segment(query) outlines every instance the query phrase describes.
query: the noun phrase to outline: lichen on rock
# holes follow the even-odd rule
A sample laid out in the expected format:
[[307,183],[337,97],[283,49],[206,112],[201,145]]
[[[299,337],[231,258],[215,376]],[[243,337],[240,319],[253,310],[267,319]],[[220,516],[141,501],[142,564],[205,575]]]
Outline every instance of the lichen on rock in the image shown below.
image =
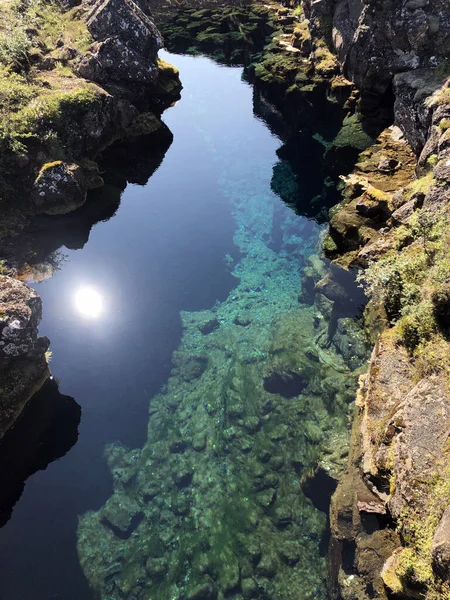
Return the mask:
[[38,327],[41,316],[41,301],[37,293],[25,284],[5,275],[0,275],[0,438],[14,422],[34,392],[38,391],[49,375],[45,353],[50,345],[47,338],[38,336]]

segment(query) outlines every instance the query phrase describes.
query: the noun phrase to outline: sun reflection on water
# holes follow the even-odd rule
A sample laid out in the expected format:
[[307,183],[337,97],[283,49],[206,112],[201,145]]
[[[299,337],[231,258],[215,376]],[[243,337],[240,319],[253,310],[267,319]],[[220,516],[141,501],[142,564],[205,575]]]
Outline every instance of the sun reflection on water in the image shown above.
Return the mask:
[[88,318],[99,318],[103,311],[103,297],[97,290],[91,287],[85,286],[78,289],[74,298],[75,309],[82,315]]

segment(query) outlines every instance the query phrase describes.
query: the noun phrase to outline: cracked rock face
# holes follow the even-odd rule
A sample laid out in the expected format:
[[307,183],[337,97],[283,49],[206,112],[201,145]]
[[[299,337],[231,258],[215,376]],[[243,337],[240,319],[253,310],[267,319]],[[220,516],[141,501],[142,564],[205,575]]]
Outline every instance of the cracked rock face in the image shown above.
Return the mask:
[[44,351],[41,349],[45,346],[44,353],[49,343],[45,338],[38,338],[38,325],[41,319],[42,309],[41,299],[36,292],[23,283],[10,277],[0,276],[0,368],[14,359],[23,357],[30,358],[35,358]]
[[4,433],[14,422],[31,396],[40,388],[49,375],[49,371],[45,357],[45,353],[49,345],[49,340],[44,337],[38,337],[38,327],[41,317],[42,309],[41,300],[37,293],[25,284],[10,277],[0,275],[0,430],[0,439]]
[[[80,59],[78,66],[78,71],[81,76],[96,81],[133,82],[141,84],[148,84],[154,82],[157,78],[158,72],[155,63],[158,51],[163,45],[162,36],[149,16],[150,12],[146,3],[142,0],[138,3],[128,0],[98,0],[93,5],[86,18],[86,24],[91,34],[96,41],[91,47],[89,52]],[[140,8],[147,8],[146,13]]]
[[333,26],[333,38],[339,59],[348,75],[360,89],[383,93],[388,87],[393,76],[398,73],[425,67],[430,68],[436,67],[448,54],[450,46],[450,19],[447,0],[435,0],[431,2],[424,0],[365,0],[340,0],[335,9]]
[[109,80],[147,84],[152,83],[156,79],[158,72],[155,64],[144,60],[140,54],[125,44],[119,38],[109,38],[102,42],[96,42],[91,48],[91,52],[87,55],[82,57],[78,65],[78,70],[79,74],[88,79],[100,82],[105,82]]

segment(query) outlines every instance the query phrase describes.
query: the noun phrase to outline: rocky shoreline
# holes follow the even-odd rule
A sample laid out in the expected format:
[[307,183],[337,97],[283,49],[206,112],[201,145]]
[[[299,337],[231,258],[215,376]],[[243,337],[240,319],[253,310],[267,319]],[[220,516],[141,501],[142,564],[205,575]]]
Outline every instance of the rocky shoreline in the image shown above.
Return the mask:
[[[98,164],[105,149],[117,142],[138,143],[153,138],[156,156],[170,133],[160,119],[162,111],[179,98],[181,86],[177,70],[157,57],[163,39],[152,19],[149,3],[144,0],[136,3],[130,0],[62,2],[50,7],[43,1],[31,5],[25,0],[18,0],[0,10],[4,23],[0,28],[0,46],[4,48],[0,63],[3,92],[0,114],[0,142],[2,150],[0,169],[0,203],[2,210],[0,244],[2,259],[0,289],[0,374],[1,404],[0,437],[12,426],[28,401],[50,376],[46,355],[50,341],[38,337],[37,330],[41,315],[41,300],[32,289],[17,279],[24,272],[32,272],[40,247],[33,245],[34,238],[27,233],[30,224],[40,215],[66,215],[84,206],[89,191],[104,185]],[[23,47],[17,57],[5,41],[12,31],[23,36]]]
[[[370,298],[364,313],[365,327],[374,347],[367,374],[361,377],[348,466],[332,499],[330,516],[332,535],[329,552],[331,596],[348,600],[403,598],[444,599],[450,597],[449,433],[450,429],[449,389],[450,265],[448,261],[448,212],[450,169],[450,89],[449,85],[450,17],[446,1],[410,0],[303,0],[297,8],[263,4],[214,8],[205,5],[172,10],[161,24],[167,43],[191,52],[208,53],[227,64],[243,63],[259,97],[259,109],[276,127],[285,122],[311,143],[311,153],[323,163],[321,186],[312,185],[302,208],[291,201],[296,211],[307,207],[315,217],[314,202],[330,206],[340,197],[342,202],[330,211],[329,234],[324,243],[324,252],[333,262],[327,272],[319,259],[307,267],[300,301],[323,306],[331,318],[349,302],[340,280],[357,270]],[[5,185],[22,177],[21,201],[7,207],[6,229],[21,229],[35,214],[61,214],[83,205],[87,191],[103,183],[95,160],[99,152],[118,139],[151,134],[161,129],[160,113],[179,93],[179,77],[173,68],[155,60],[162,43],[147,2],[126,0],[86,1],[79,6],[63,6],[85,25],[90,43],[81,51],[63,40],[57,55],[45,53],[36,59],[38,69],[49,73],[69,67],[71,77],[59,76],[54,88],[68,85],[69,98],[58,99],[59,121],[42,119],[28,142],[19,130],[13,166],[6,172]],[[41,303],[32,290],[11,277],[1,276],[1,319],[0,376],[5,378],[0,436],[13,423],[23,406],[49,375],[45,354],[49,341],[36,337]],[[134,456],[114,447],[110,451],[112,468],[134,475]],[[273,173],[272,188],[281,190],[280,180],[297,182],[292,160]],[[98,516],[85,516],[86,528],[98,529]],[[233,589],[234,574],[224,573],[223,589]],[[353,337],[341,351],[350,355]],[[294,143],[288,135],[285,147],[287,154]],[[155,7],[158,15],[164,14],[164,3]],[[64,157],[53,151],[63,145]],[[121,28],[122,19],[134,26]],[[247,597],[255,597],[250,585]]]
[[[325,106],[330,109],[331,97],[342,108],[341,128],[326,148],[325,161],[330,172],[342,175],[342,201],[330,211],[331,223],[323,250],[334,261],[324,281],[312,268],[302,284],[311,302],[318,291],[333,301],[341,298],[335,274],[358,269],[370,299],[364,313],[367,334],[375,346],[366,376],[361,379],[348,469],[340,481],[331,506],[332,539],[329,556],[333,596],[354,600],[391,597],[439,599],[449,596],[450,542],[448,508],[449,370],[449,266],[446,255],[448,226],[450,101],[448,60],[450,23],[446,2],[429,3],[425,0],[386,2],[337,1],[302,2],[300,8],[249,7],[216,16],[206,7],[184,10],[174,26],[164,26],[169,40],[192,51],[210,52],[218,61],[246,61],[257,90],[259,84],[286,120],[298,125],[315,118],[325,95]],[[383,105],[383,95],[391,105],[393,126],[368,135],[368,122]],[[262,23],[274,30],[271,43],[260,53],[257,42]],[[229,45],[222,32],[232,37],[238,30],[243,48]],[[200,21],[206,17],[209,25],[205,33]],[[359,154],[354,169],[345,168]],[[230,25],[231,16],[244,26]]]
[[[375,343],[367,374],[361,381],[349,468],[340,482],[331,506],[333,560],[338,567],[338,591],[344,599],[377,598],[447,598],[450,592],[450,537],[448,501],[449,472],[448,462],[450,418],[448,316],[450,310],[447,289],[450,271],[446,256],[448,245],[449,158],[447,141],[450,104],[448,69],[449,15],[445,3],[409,2],[360,3],[338,2],[333,14],[335,49],[345,72],[360,89],[382,90],[393,84],[395,129],[381,134],[374,146],[363,152],[353,173],[345,180],[344,201],[333,212],[325,248],[328,255],[343,265],[365,269],[361,278],[371,299],[365,311],[366,326]],[[383,22],[393,23],[388,29],[381,26]]]

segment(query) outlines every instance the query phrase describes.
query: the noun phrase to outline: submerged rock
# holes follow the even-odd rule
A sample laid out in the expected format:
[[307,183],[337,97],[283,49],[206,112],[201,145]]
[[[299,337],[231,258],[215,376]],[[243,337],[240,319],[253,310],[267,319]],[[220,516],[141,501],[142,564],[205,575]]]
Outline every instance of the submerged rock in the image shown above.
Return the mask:
[[[275,253],[269,246],[272,222],[270,210],[262,210],[262,201],[270,209],[273,196],[256,195],[252,184],[247,202],[233,181],[228,191],[237,223],[235,240],[243,256],[233,267],[238,283],[227,299],[208,310],[181,313],[184,334],[179,348],[173,355],[174,367],[165,389],[152,399],[147,442],[141,452],[120,452],[115,445],[108,450],[117,500],[109,508],[109,522],[118,528],[123,507],[134,506],[121,526],[123,539],[102,523],[106,507],[81,517],[78,534],[78,550],[83,570],[101,598],[122,598],[125,572],[103,577],[104,570],[124,559],[124,569],[139,575],[144,568],[147,578],[137,580],[126,592],[164,600],[177,595],[194,598],[231,596],[251,598],[262,594],[272,600],[292,597],[325,597],[325,569],[318,545],[325,531],[326,519],[303,494],[300,483],[301,475],[316,466],[327,441],[327,428],[336,423],[341,446],[345,446],[346,430],[339,414],[345,414],[356,382],[338,352],[320,345],[329,325],[324,318],[316,325],[316,307],[298,305],[299,266],[314,252],[315,236],[294,247],[298,260],[288,261],[284,250]],[[342,458],[327,454],[329,466],[337,472],[342,466]],[[129,535],[132,513],[145,515]],[[286,222],[285,240],[291,241],[292,224]]]

